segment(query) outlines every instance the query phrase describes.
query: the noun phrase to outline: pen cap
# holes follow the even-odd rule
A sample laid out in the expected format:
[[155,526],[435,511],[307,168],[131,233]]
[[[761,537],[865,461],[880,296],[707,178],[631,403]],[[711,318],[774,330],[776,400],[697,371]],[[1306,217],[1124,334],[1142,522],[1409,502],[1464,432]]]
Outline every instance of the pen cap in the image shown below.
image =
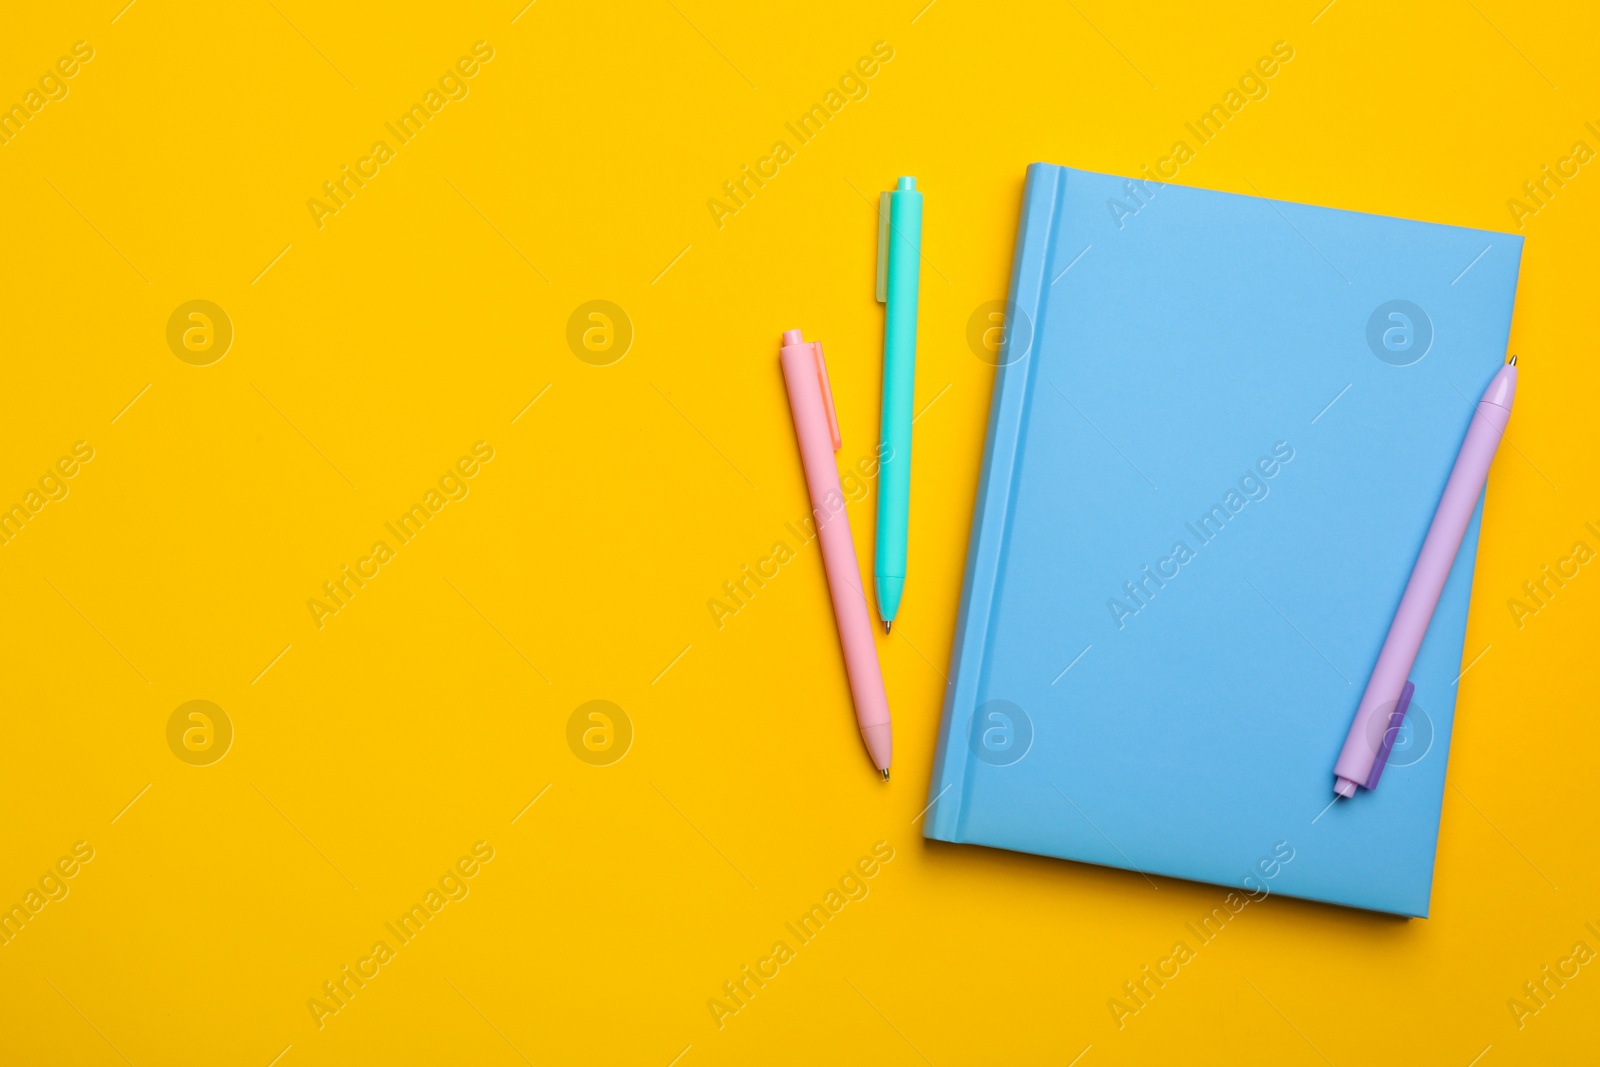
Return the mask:
[[804,342],[802,330],[792,329],[784,332],[782,355],[787,356],[791,350],[798,347],[809,349],[815,366],[833,450],[838,451],[843,445],[825,360],[820,342]]

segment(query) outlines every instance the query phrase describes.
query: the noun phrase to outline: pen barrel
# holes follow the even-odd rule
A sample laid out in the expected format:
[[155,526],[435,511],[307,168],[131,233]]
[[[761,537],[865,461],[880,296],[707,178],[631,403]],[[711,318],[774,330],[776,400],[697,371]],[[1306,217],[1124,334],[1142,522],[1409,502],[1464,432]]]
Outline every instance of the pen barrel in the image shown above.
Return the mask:
[[1368,683],[1334,770],[1336,775],[1360,784],[1368,781],[1398,701],[1413,666],[1483,488],[1510,414],[1508,408],[1487,401],[1479,403]]
[[[880,609],[885,618],[893,618],[899,595],[898,581],[905,578],[909,507],[922,219],[922,192],[898,191],[891,194],[887,269],[882,406],[880,428],[880,462],[874,572],[879,581]],[[881,603],[886,592],[896,601],[892,605]],[[887,590],[883,579],[896,580]]]
[[858,722],[876,766],[887,769],[891,752],[889,737],[890,713],[859,567],[857,562],[820,385],[820,366],[814,343],[785,345],[780,356],[842,650]]

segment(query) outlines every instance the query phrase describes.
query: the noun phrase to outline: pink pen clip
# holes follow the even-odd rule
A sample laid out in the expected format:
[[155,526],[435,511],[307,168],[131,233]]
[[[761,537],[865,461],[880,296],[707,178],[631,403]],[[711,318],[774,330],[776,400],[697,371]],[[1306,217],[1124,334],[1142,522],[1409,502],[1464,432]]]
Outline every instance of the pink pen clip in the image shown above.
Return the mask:
[[[822,345],[820,341],[810,343],[816,358],[817,369],[834,452],[839,451],[842,447],[842,439]],[[786,344],[790,343],[789,334],[796,334],[795,340],[799,341],[800,331],[787,331],[784,336]]]

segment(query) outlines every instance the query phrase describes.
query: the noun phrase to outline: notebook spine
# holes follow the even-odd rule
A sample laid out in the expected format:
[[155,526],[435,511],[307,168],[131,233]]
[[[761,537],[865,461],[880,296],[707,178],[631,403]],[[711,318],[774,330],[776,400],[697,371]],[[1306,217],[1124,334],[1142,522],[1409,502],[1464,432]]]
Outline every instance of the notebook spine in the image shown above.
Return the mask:
[[1048,286],[1046,276],[1053,230],[1069,172],[1064,168],[1035,162],[1028,169],[998,367],[992,395],[987,440],[978,487],[959,612],[924,829],[925,836],[948,841],[961,841],[961,821],[971,760],[968,741],[987,652],[992,608],[997,595],[1020,456],[1020,445],[1036,361],[1031,357],[1038,340]]

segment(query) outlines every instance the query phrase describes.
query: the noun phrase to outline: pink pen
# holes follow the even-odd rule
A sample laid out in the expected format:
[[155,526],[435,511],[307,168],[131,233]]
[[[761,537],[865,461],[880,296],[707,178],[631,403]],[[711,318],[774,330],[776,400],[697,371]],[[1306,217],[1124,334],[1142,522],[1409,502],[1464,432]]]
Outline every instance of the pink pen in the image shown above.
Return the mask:
[[1376,787],[1415,688],[1407,679],[1488,476],[1488,472],[1510,416],[1517,380],[1516,356],[1492,380],[1480,400],[1376,664],[1335,767],[1335,794],[1349,799],[1359,786],[1370,790]]
[[892,727],[887,699],[834,455],[842,444],[821,343],[802,341],[802,330],[785,331],[780,356],[804,470],[860,732],[873,763],[888,780],[892,749]]

